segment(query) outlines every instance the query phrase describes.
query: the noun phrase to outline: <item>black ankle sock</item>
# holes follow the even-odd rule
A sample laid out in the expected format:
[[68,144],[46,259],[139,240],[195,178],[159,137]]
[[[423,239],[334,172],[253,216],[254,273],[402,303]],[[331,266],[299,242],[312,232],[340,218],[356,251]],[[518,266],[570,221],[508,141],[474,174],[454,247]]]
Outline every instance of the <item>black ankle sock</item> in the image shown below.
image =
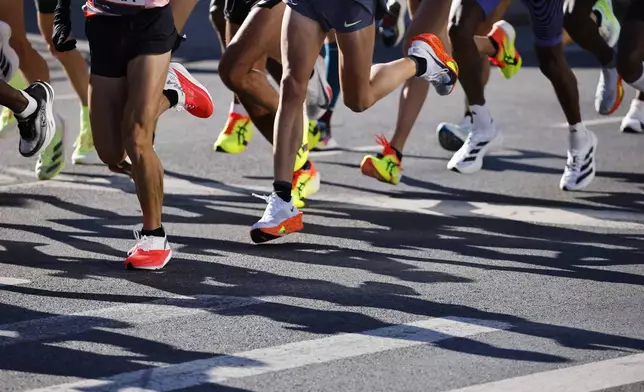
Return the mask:
[[416,72],[415,77],[419,77],[427,72],[427,62],[424,58],[412,55],[408,56],[416,63]]
[[[395,152],[397,157],[400,160],[398,161],[402,161],[403,156],[402,152],[399,151],[393,147],[390,148]],[[379,158],[383,158],[383,154],[382,153],[378,153],[377,156]]]
[[164,237],[165,236],[165,232],[163,227],[162,226],[158,228],[153,230],[141,230],[141,235],[144,236]]
[[493,38],[489,37],[488,38],[493,46],[495,51],[494,50],[494,54],[491,56],[489,57],[496,57],[498,53],[499,49],[499,45],[498,44]]
[[291,191],[292,185],[290,182],[284,181],[274,181],[273,186],[274,191],[280,198],[286,202],[290,202],[291,198]]
[[164,95],[168,100],[170,104],[169,108],[171,108],[177,105],[178,101],[178,94],[176,91],[167,89],[162,91]]

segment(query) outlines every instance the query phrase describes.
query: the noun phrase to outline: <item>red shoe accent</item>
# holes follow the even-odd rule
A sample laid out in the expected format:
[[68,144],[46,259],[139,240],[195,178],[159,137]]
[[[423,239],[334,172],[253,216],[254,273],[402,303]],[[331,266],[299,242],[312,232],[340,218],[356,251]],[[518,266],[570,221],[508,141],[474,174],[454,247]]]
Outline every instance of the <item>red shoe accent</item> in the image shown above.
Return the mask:
[[172,65],[173,69],[176,74],[182,89],[185,95],[185,109],[191,114],[199,118],[208,118],[214,113],[214,104],[210,95],[204,86],[195,79],[182,66]]

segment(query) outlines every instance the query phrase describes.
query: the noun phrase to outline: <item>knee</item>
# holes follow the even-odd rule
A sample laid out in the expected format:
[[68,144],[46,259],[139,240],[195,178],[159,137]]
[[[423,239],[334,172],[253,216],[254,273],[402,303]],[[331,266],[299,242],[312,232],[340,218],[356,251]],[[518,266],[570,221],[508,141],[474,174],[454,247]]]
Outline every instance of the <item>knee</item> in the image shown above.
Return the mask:
[[235,48],[229,46],[225,51],[220,61],[218,69],[219,75],[223,83],[231,90],[236,93],[242,88],[244,80],[244,75],[248,73],[243,71],[246,69],[240,59],[235,54]]
[[122,125],[123,145],[128,155],[134,164],[141,156],[153,148],[153,138],[155,121],[151,113],[144,112],[137,115],[126,115]]
[[450,39],[456,48],[459,44],[463,42],[472,41],[474,36],[474,28],[464,21],[460,22],[462,23],[457,24],[453,24],[449,27],[448,34]]
[[125,158],[125,152],[122,145],[108,145],[99,143],[95,143],[96,152],[100,160],[107,165],[117,165],[122,162]]
[[621,75],[625,82],[630,83],[634,82],[638,78],[638,74],[639,66],[641,62],[639,54],[634,51],[618,51],[616,59],[617,72]]
[[354,112],[358,113],[363,112],[372,106],[372,104],[368,98],[368,97],[362,94],[350,93],[346,94],[343,94],[343,101],[346,107]]
[[549,50],[541,50],[541,53],[538,54],[539,67],[542,73],[546,77],[551,80],[562,74],[561,70],[565,65],[565,59],[561,58],[558,54],[553,51]]
[[296,104],[301,104],[305,101],[307,90],[309,80],[299,80],[292,74],[287,71],[283,76],[281,83],[282,93],[281,101]]

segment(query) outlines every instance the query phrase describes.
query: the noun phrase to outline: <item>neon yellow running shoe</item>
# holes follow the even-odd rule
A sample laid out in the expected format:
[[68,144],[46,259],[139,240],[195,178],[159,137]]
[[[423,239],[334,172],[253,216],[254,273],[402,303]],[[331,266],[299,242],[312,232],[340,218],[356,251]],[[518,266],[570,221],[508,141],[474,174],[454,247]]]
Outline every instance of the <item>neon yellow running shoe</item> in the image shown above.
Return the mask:
[[314,150],[319,143],[321,139],[321,134],[320,130],[318,126],[318,121],[314,120],[308,120],[308,133],[309,149]]
[[59,174],[63,169],[65,165],[64,143],[65,123],[59,115],[56,115],[56,132],[51,142],[46,149],[40,153],[35,168],[36,177],[40,180],[48,180],[53,178]]
[[74,144],[74,150],[72,156],[72,165],[88,163],[89,154],[95,151],[89,116],[89,111],[87,107],[81,107],[80,126],[80,132]]
[[12,111],[6,107],[3,107],[0,116],[0,138],[8,137],[12,135],[17,134],[17,121],[14,116]]
[[305,207],[305,199],[308,198],[319,191],[320,185],[320,175],[311,161],[307,161],[303,167],[294,173],[292,183],[292,193],[291,193],[293,204],[296,208],[301,208]]
[[489,59],[491,63],[497,66],[504,77],[508,79],[514,76],[520,69],[522,65],[522,58],[515,47],[515,43],[516,33],[514,27],[509,23],[503,20],[494,23],[492,30],[487,36],[495,42],[498,49],[495,57],[490,57]]
[[376,156],[370,155],[365,156],[361,162],[360,167],[362,174],[377,179],[377,180],[395,185],[399,183],[402,176],[402,169],[401,162],[397,155],[395,150],[391,146],[388,140],[383,136],[378,136],[377,143],[383,146],[383,151]]
[[596,15],[600,34],[610,47],[614,47],[616,45],[620,35],[621,27],[620,23],[614,13],[611,0],[597,0],[592,9]]
[[233,154],[238,154],[244,152],[247,146],[254,134],[254,128],[250,118],[246,115],[230,112],[224,129],[219,135],[213,146],[215,151]]

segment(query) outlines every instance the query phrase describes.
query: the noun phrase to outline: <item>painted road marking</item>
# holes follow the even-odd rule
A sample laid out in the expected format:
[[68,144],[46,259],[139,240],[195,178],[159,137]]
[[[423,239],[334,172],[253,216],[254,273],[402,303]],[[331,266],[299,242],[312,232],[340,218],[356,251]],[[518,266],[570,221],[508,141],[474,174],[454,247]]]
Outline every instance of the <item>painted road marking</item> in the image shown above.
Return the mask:
[[104,379],[93,379],[53,386],[33,391],[75,391],[90,390],[94,392],[103,391],[112,391],[120,389],[135,390],[173,391],[210,383],[216,383],[231,379],[243,378],[316,364],[321,364],[341,359],[427,344],[453,338],[470,336],[493,332],[510,328],[509,324],[495,321],[460,318],[432,318],[410,323],[381,328],[360,333],[334,335],[318,339],[303,341],[216,357],[121,374]]
[[205,295],[193,298],[189,297],[178,297],[167,299],[163,299],[146,303],[130,304],[99,309],[67,315],[62,315],[24,321],[15,323],[0,325],[0,347],[21,343],[41,340],[82,333],[94,329],[121,329],[135,325],[149,324],[171,319],[242,307],[260,303],[260,299],[238,297]]
[[31,282],[30,280],[24,279],[5,277],[1,277],[0,275],[0,287],[5,286],[15,286],[20,285],[27,284]]
[[[588,120],[583,121],[584,125],[589,126],[608,124],[617,123],[621,123],[623,117],[621,116],[618,117],[612,116],[608,117],[600,118]],[[566,123],[557,123],[554,127],[561,128],[568,128],[570,124]]]
[[618,358],[528,375],[454,390],[449,392],[513,392],[517,391],[526,392],[586,392],[597,391],[644,381],[644,353]]

